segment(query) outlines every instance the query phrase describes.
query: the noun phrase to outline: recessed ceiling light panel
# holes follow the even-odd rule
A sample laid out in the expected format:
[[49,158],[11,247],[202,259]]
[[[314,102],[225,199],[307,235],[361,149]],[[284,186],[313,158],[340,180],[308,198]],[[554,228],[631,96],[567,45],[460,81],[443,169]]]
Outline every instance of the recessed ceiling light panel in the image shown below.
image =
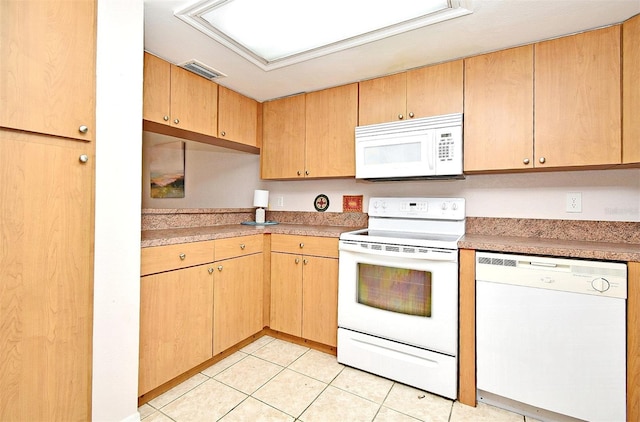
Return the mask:
[[233,50],[265,70],[270,70],[367,43],[438,22],[471,13],[463,4],[464,0],[348,0],[300,1],[296,0],[206,0],[176,12],[176,16]]

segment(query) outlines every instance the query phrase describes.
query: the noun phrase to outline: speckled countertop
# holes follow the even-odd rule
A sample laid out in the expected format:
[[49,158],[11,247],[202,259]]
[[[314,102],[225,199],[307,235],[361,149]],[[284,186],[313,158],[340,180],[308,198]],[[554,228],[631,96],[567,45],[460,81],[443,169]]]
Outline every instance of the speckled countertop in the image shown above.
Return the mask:
[[[503,252],[620,261],[640,261],[640,222],[619,222],[564,220],[466,217],[466,233],[458,244],[459,248]],[[266,211],[267,221],[279,221],[278,225],[256,226],[241,225],[241,221],[253,221],[253,208],[243,209],[143,209],[141,247],[147,247],[218,239],[256,234],[288,234],[338,238],[341,233],[367,226],[367,215],[363,213],[335,213]]]
[[356,227],[336,226],[325,226],[298,224],[282,224],[262,226],[249,226],[238,224],[233,224],[229,225],[224,225],[169,229],[150,230],[142,231],[141,244],[142,247],[160,246],[181,243],[185,243],[259,234],[279,234],[300,235],[324,237],[333,237],[338,238],[341,233],[356,229]]
[[558,220],[490,218],[467,218],[466,233],[458,244],[459,248],[491,251],[581,258],[620,261],[633,261],[640,262],[640,222],[617,222]]
[[363,213],[336,213],[288,212],[266,211],[266,221],[278,221],[280,224],[260,226],[241,225],[242,221],[252,221],[254,209],[248,209],[153,209],[143,210],[142,217],[141,247],[161,246],[166,245],[218,239],[256,234],[281,234],[300,235],[337,238],[344,232],[366,227],[367,223],[367,215]]

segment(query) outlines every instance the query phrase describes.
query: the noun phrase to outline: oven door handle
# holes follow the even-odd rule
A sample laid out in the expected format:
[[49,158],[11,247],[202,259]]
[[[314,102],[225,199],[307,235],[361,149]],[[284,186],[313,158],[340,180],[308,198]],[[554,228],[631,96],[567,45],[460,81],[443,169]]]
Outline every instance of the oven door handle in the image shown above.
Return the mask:
[[[381,249],[371,249],[371,245],[364,243],[345,240],[339,242],[339,251],[348,252],[364,255],[393,256],[401,258],[412,259],[438,261],[457,261],[458,254],[457,250],[430,248],[421,248],[410,246],[405,247],[412,250],[415,252],[406,251],[402,251],[403,246],[395,245],[398,249],[397,251],[388,247],[393,245],[381,245]],[[419,253],[414,251],[420,249]]]

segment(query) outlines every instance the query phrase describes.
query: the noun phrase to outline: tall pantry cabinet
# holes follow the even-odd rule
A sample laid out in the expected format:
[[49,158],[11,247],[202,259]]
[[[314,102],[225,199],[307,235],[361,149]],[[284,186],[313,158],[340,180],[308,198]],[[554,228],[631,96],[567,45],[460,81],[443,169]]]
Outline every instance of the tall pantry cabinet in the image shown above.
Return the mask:
[[31,2],[19,0],[1,0],[0,5],[0,343],[0,420],[91,420],[91,403],[94,184],[96,0]]

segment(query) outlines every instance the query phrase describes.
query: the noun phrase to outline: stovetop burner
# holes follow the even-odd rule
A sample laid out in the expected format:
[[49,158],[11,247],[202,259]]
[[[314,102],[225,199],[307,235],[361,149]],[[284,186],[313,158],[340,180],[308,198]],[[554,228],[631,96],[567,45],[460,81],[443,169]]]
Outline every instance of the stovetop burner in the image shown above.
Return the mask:
[[465,201],[461,198],[371,198],[369,202],[369,228],[344,233],[340,236],[340,240],[349,240],[353,241],[416,246],[421,247],[439,247],[453,249],[457,249],[457,242],[465,231]]

